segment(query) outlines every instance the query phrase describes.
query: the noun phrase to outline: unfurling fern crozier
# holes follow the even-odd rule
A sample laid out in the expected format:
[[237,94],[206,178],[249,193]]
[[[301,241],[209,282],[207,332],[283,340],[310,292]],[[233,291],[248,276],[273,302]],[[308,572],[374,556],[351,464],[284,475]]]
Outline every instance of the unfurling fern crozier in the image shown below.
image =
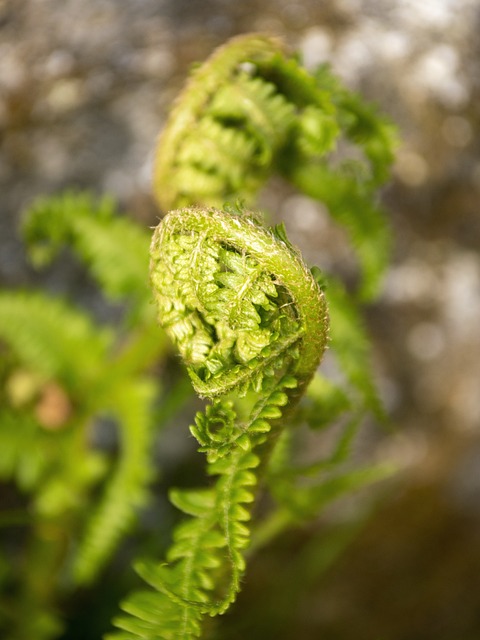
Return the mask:
[[189,208],[170,212],[155,231],[151,248],[151,278],[160,322],[178,348],[197,392],[211,401],[204,413],[198,413],[191,431],[207,456],[207,473],[217,479],[210,488],[172,491],[170,496],[173,503],[190,517],[175,530],[166,564],[140,563],[136,569],[155,591],[140,591],[121,605],[127,614],[116,619],[114,624],[123,631],[111,637],[126,639],[144,637],[172,640],[187,640],[201,635],[205,617],[224,613],[237,596],[245,567],[244,551],[250,540],[248,522],[260,471],[285,418],[298,401],[317,367],[326,345],[328,321],[324,296],[315,279],[281,229],[264,229],[252,214],[239,210],[224,211],[211,208]]
[[252,214],[211,209],[190,208],[171,212],[156,229],[151,246],[151,278],[160,322],[175,343],[187,367],[194,386],[199,395],[210,399],[227,394],[235,389],[243,394],[249,387],[260,393],[264,379],[287,372],[296,378],[300,389],[310,380],[318,365],[326,345],[328,324],[324,296],[316,281],[296,250],[280,231],[264,229]]

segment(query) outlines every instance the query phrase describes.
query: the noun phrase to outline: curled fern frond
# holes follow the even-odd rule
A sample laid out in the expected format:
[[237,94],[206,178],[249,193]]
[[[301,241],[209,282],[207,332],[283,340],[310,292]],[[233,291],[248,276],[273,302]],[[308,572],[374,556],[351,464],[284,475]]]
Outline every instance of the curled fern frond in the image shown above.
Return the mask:
[[313,276],[282,232],[262,228],[253,215],[239,209],[235,213],[212,209],[191,208],[171,212],[155,231],[151,248],[151,278],[161,323],[181,353],[197,392],[213,401],[203,413],[198,413],[191,431],[206,454],[208,475],[218,478],[209,489],[172,491],[172,502],[191,517],[176,529],[166,564],[143,563],[137,567],[140,574],[157,592],[138,592],[121,606],[128,615],[119,617],[113,623],[123,631],[111,638],[139,638],[188,639],[200,636],[203,617],[223,614],[236,598],[245,569],[244,552],[250,541],[250,507],[254,500],[259,470],[279,432],[282,421],[301,396],[317,367],[326,345],[328,324],[324,296]]
[[335,109],[326,92],[319,90],[314,79],[292,58],[287,57],[281,43],[274,38],[258,35],[237,37],[216,51],[209,60],[193,72],[190,82],[178,100],[159,142],[156,160],[154,182],[155,192],[161,208],[167,210],[181,206],[202,204],[220,206],[227,201],[236,199],[239,195],[249,203],[277,166],[279,158],[291,145],[294,138],[301,146],[311,144],[320,155],[332,148],[338,128],[334,117]]
[[195,388],[200,395],[211,398],[240,387],[243,392],[252,387],[259,390],[265,376],[273,375],[290,358],[296,362],[293,372],[304,385],[313,373],[326,345],[327,333],[326,307],[323,295],[311,273],[296,252],[272,232],[263,228],[248,214],[235,216],[215,209],[183,209],[169,214],[155,232],[151,249],[152,283],[162,325],[176,344],[187,366]]
[[[156,196],[162,208],[166,211],[176,207],[207,201],[218,206],[229,199],[225,192],[228,188],[228,180],[216,175],[219,164],[210,162],[210,166],[205,166],[203,158],[210,158],[212,145],[216,154],[236,127],[224,127],[221,122],[215,123],[217,130],[215,134],[207,137],[205,143],[199,147],[200,156],[189,157],[188,148],[193,148],[189,134],[197,130],[200,120],[212,121],[205,112],[219,85],[219,75],[221,84],[230,80],[240,65],[251,58],[265,57],[270,58],[271,54],[270,44],[262,38],[255,38],[246,51],[244,41],[220,50],[210,64],[199,67],[193,72],[192,79],[172,111],[168,123],[161,136],[155,163],[154,186]],[[234,146],[236,158],[244,158],[242,165],[247,164],[253,155],[254,147],[241,132]],[[184,174],[182,179],[177,177],[179,172]],[[239,166],[235,160],[234,165]]]
[[393,126],[375,110],[342,85],[324,64],[315,74],[309,74],[284,48],[276,39],[259,35],[238,37],[216,51],[209,60],[195,70],[185,91],[181,94],[162,134],[157,149],[154,183],[156,198],[164,210],[191,205],[220,206],[240,196],[249,204],[272,173],[280,173],[301,191],[325,204],[336,221],[347,229],[358,256],[363,275],[360,294],[370,299],[376,291],[387,262],[389,237],[381,208],[374,202],[375,190],[387,177],[396,140]]

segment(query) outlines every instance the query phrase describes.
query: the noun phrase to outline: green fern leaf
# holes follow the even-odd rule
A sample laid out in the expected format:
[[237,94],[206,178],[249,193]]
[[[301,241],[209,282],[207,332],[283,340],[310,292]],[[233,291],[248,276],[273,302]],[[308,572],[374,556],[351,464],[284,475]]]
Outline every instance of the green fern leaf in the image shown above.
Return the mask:
[[356,403],[358,410],[364,409],[371,411],[378,419],[383,420],[385,416],[385,412],[377,392],[372,369],[371,354],[369,347],[369,340],[361,317],[356,306],[348,296],[342,284],[330,278],[328,285],[329,310],[331,319],[331,343],[341,369],[344,374],[351,389],[360,401]]
[[348,139],[359,146],[363,150],[370,167],[370,182],[374,185],[378,186],[387,180],[390,168],[394,158],[394,151],[398,144],[398,135],[395,127],[375,106],[367,103],[356,94],[344,87],[331,71],[327,65],[320,65],[314,75],[318,86],[328,92],[336,106],[341,127]]
[[363,280],[359,294],[365,299],[371,299],[377,292],[388,262],[390,243],[390,237],[381,208],[374,203],[371,191],[367,188],[364,180],[359,180],[356,175],[351,173],[349,165],[345,164],[343,169],[331,169],[325,161],[320,163],[294,164],[288,170],[290,180],[305,194],[326,204],[332,217],[347,229],[356,250],[363,272]]
[[3,408],[0,412],[0,430],[2,446],[2,452],[0,458],[0,479],[5,480],[14,480],[22,491],[31,491],[39,486],[49,468],[52,456],[47,453],[55,439],[55,435],[42,430],[32,416],[25,413],[13,412]]
[[91,582],[111,554],[121,538],[130,527],[139,508],[145,505],[148,497],[148,484],[153,474],[151,456],[152,432],[151,407],[155,392],[155,386],[150,382],[137,380],[124,382],[121,388],[115,390],[113,413],[117,415],[121,438],[121,453],[117,468],[105,489],[103,498],[89,520],[78,550],[75,555],[74,570],[75,579],[82,584]]
[[23,231],[33,263],[37,266],[44,266],[52,261],[61,248],[67,246],[74,250],[85,263],[107,296],[117,301],[128,297],[135,308],[148,315],[150,295],[145,276],[148,266],[148,258],[149,234],[139,226],[127,219],[115,216],[113,201],[107,197],[97,201],[88,193],[76,192],[66,192],[62,195],[37,199],[26,212],[23,227]]

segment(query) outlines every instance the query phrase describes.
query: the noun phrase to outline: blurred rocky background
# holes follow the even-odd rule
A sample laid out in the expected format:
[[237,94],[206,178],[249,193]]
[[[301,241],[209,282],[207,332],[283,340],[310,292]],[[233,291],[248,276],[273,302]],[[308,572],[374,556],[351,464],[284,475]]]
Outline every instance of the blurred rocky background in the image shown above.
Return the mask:
[[[391,431],[368,430],[361,445],[370,459],[391,459],[401,470],[353,532],[348,515],[355,503],[335,511],[311,528],[282,537],[253,564],[237,610],[226,617],[222,639],[329,640],[476,640],[480,637],[480,258],[480,4],[479,0],[118,0],[0,0],[0,287],[23,287],[39,284],[52,291],[91,300],[80,269],[69,262],[38,277],[27,264],[18,231],[22,211],[35,196],[76,186],[111,195],[145,226],[155,224],[159,214],[152,201],[149,184],[152,149],[168,109],[193,62],[204,59],[231,35],[255,31],[277,34],[301,52],[307,67],[328,61],[348,85],[379,105],[399,126],[401,142],[392,180],[382,194],[395,237],[391,266],[379,300],[365,311],[374,344],[376,374],[393,423]],[[286,221],[292,239],[305,251],[308,261],[334,269],[351,259],[321,207],[282,188],[268,189],[263,198],[266,207]],[[79,623],[69,639],[86,637]],[[85,603],[90,614],[99,597]]]

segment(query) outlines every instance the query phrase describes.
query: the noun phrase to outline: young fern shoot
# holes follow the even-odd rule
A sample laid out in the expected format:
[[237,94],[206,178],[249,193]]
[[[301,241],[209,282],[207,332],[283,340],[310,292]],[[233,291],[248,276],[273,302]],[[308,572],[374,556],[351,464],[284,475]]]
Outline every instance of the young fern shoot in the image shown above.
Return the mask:
[[287,415],[292,411],[316,370],[326,345],[328,321],[323,292],[297,252],[281,233],[265,229],[251,214],[239,210],[235,213],[211,208],[189,208],[170,212],[155,231],[151,248],[151,279],[161,323],[180,351],[197,393],[211,401],[204,413],[198,413],[191,431],[206,454],[208,474],[217,478],[212,488],[171,492],[172,502],[191,517],[175,531],[173,544],[167,555],[168,564],[141,563],[138,567],[139,573],[157,592],[140,592],[123,604],[124,610],[133,615],[116,619],[115,624],[125,631],[116,638],[142,637],[186,640],[201,635],[203,616],[223,614],[236,597],[245,568],[243,552],[249,541],[248,522],[260,471]]

